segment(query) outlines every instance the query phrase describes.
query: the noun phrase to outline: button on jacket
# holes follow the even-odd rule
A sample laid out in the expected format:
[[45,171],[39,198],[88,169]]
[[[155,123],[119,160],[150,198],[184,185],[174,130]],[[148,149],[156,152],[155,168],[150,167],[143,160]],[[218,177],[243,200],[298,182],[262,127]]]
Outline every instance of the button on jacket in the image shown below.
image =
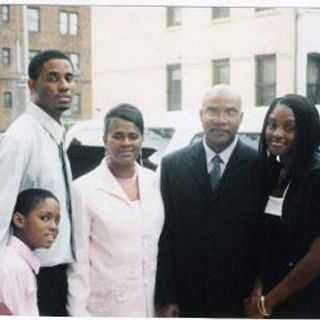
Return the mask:
[[[59,226],[59,232],[58,236],[50,249],[40,249],[36,251],[42,266],[53,266],[59,264],[72,262],[70,217],[66,205],[66,189],[62,166],[62,162],[60,158],[58,145],[63,141],[64,129],[61,125],[35,104],[31,103],[27,108],[26,112],[15,121],[12,124],[1,138],[0,143],[0,179],[1,183],[0,200],[0,252],[4,247],[8,238],[11,219],[17,195],[21,191],[31,188],[41,188],[49,190],[59,199],[61,212],[61,220]],[[69,164],[67,161],[67,168],[68,176],[71,182],[71,173]]]

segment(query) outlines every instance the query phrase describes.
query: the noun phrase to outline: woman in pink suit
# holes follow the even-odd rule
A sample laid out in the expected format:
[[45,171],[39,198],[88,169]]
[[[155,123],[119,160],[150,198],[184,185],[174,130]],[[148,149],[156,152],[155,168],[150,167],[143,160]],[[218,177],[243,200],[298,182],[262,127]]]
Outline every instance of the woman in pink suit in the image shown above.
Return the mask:
[[103,138],[106,151],[106,156],[98,167],[74,182],[74,193],[76,216],[74,235],[75,240],[77,261],[71,267],[68,274],[69,287],[68,308],[70,314],[78,316],[100,316],[145,317],[154,315],[154,307],[153,302],[158,243],[164,217],[162,201],[157,178],[153,172],[140,166],[136,161],[141,151],[144,128],[142,115],[138,109],[128,104],[122,104],[110,110],[105,117],[104,137]]

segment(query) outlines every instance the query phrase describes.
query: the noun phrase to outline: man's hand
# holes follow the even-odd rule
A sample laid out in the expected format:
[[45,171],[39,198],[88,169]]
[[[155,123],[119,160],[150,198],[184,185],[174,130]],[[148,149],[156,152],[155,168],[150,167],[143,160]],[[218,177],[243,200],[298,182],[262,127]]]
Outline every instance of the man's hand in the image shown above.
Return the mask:
[[170,305],[161,306],[157,306],[156,309],[156,316],[159,317],[179,317],[180,315],[180,310],[178,305],[176,304],[168,304]]

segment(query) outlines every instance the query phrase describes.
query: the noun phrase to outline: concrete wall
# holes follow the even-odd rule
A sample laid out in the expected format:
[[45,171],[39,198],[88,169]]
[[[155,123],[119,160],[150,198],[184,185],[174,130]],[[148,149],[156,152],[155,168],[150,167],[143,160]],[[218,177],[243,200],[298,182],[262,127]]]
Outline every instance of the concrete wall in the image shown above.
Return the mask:
[[[243,95],[244,106],[252,107],[255,103],[255,55],[266,54],[277,54],[277,96],[293,90],[294,60],[294,18],[293,9],[274,9],[255,13],[254,8],[231,8],[230,17],[217,20],[211,20],[211,8],[184,8],[182,14],[182,26],[166,28],[166,11],[164,7],[123,7],[119,8],[105,7],[92,7],[93,75],[93,105],[100,109],[108,109],[118,103],[126,101],[136,104],[143,110],[166,110],[166,65],[180,63],[182,67],[182,109],[191,109],[198,108],[204,91],[212,84],[212,59],[230,58],[231,82]],[[103,22],[105,30],[100,30]]]

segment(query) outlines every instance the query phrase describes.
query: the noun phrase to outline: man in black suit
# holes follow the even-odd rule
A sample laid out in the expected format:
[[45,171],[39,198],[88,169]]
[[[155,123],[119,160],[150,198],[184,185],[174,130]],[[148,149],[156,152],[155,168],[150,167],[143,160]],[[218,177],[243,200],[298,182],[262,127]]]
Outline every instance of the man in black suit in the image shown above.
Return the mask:
[[243,301],[253,288],[256,275],[256,256],[260,250],[258,246],[259,220],[255,210],[251,189],[251,167],[256,157],[256,151],[241,142],[236,134],[242,119],[241,98],[229,85],[220,84],[208,90],[204,98],[200,113],[201,120],[205,134],[203,140],[169,155],[164,158],[161,165],[161,189],[165,207],[165,223],[159,245],[155,303],[158,316],[207,317],[243,317]]

